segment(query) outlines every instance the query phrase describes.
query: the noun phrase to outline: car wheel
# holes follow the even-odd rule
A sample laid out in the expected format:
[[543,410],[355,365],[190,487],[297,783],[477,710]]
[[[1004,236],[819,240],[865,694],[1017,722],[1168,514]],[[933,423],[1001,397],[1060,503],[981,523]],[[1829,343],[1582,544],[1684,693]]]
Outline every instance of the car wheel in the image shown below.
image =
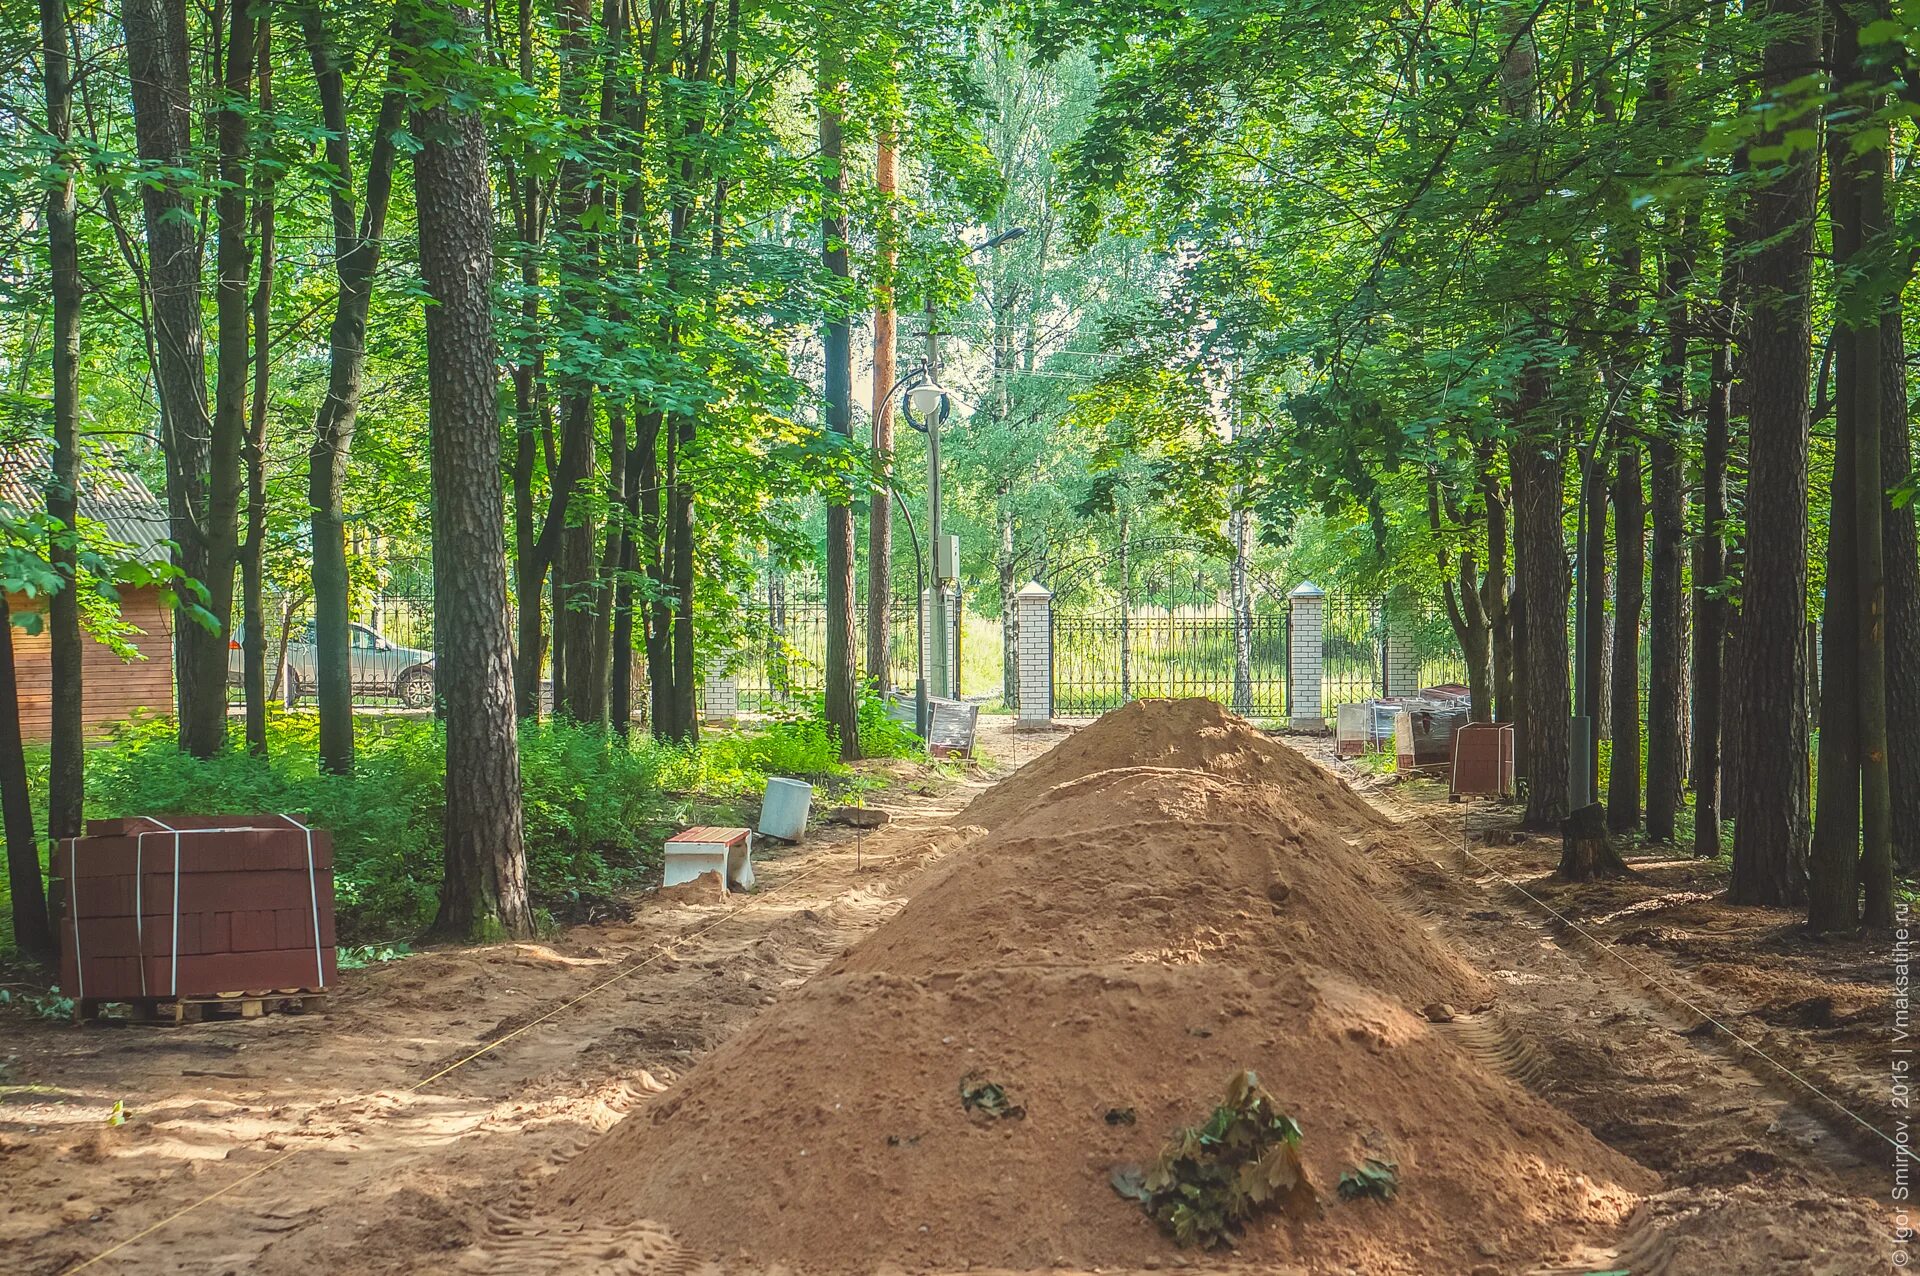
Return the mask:
[[434,693],[434,675],[431,669],[424,667],[415,667],[404,672],[396,682],[396,696],[405,707],[411,709],[422,709],[431,706]]

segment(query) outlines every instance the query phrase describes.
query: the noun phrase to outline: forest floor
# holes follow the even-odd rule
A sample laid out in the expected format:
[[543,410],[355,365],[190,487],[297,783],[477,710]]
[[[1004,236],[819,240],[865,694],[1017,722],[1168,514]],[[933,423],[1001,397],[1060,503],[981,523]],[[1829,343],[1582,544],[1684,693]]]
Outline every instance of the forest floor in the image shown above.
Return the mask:
[[[631,916],[572,929],[550,941],[431,951],[344,975],[328,1013],[161,1028],[65,1026],[10,1012],[0,1022],[0,1270],[39,1274],[74,1270],[181,1273],[680,1272],[702,1267],[662,1226],[634,1218],[577,1223],[528,1216],[529,1190],[631,1112],[645,1112],[700,1060],[780,1004],[905,905],[969,835],[953,818],[993,777],[953,782],[897,770],[893,787],[869,800],[892,811],[890,826],[864,835],[835,828],[757,861],[762,887],[743,899],[637,896]],[[1622,1230],[1569,1239],[1559,1271],[1864,1273],[1889,1267],[1893,1169],[1882,1145],[1678,999],[1683,998],[1885,1131],[1905,1129],[1890,1075],[1891,963],[1885,944],[1811,945],[1784,913],[1729,908],[1714,901],[1717,869],[1688,860],[1633,856],[1637,880],[1566,889],[1547,882],[1556,848],[1541,839],[1506,844],[1502,808],[1450,806],[1433,785],[1389,782],[1334,763],[1319,741],[1289,741],[1348,779],[1407,835],[1379,851],[1404,888],[1393,903],[1498,987],[1497,1010],[1446,1027],[1461,1048],[1557,1107],[1659,1179]],[[1030,760],[1065,733],[1025,734],[984,719],[983,748],[1011,766]],[[1477,1276],[1545,1270],[1488,1244]],[[1548,915],[1521,888],[1615,946],[1634,968]],[[1206,1265],[1168,1247],[1165,1266]],[[754,1191],[754,1184],[714,1182],[714,1192]],[[1373,1270],[1315,1262],[1313,1271]]]

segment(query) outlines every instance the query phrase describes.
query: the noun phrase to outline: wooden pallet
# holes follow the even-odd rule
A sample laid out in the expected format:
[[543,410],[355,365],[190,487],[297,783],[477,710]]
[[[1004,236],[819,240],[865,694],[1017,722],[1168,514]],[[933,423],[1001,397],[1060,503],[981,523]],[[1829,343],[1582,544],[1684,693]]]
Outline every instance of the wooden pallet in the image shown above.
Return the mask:
[[[298,1013],[325,1013],[326,991],[291,988],[259,991],[240,991],[177,999],[143,998],[130,1001],[133,1022],[174,1026],[227,1019],[251,1019],[275,1012]],[[85,999],[75,1003],[75,1019],[82,1022],[100,1018],[104,1001]]]

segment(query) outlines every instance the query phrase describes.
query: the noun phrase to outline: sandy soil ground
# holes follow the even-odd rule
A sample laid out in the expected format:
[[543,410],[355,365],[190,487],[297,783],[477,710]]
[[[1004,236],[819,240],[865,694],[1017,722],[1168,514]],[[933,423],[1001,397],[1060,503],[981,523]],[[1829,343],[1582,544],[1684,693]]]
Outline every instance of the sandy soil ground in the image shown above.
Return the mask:
[[[985,785],[980,781],[894,792],[892,826],[860,838],[840,830],[763,864],[763,890],[742,904],[640,899],[631,919],[577,928],[550,942],[430,953],[349,975],[328,1016],[270,1018],[181,1028],[69,1028],[11,1014],[0,1020],[0,1272],[103,1272],[690,1272],[710,1267],[643,1219],[581,1227],[528,1212],[538,1185],[606,1128],[670,1090],[692,1065],[895,913],[958,840],[948,818]],[[1496,1010],[1460,1016],[1447,1030],[1662,1180],[1622,1233],[1561,1271],[1865,1274],[1889,1267],[1892,1169],[1885,1146],[1684,1004],[1685,998],[1885,1131],[1903,1115],[1887,1082],[1891,1012],[1887,944],[1809,945],[1787,915],[1718,905],[1713,870],[1685,861],[1637,857],[1638,881],[1569,889],[1545,884],[1553,849],[1543,842],[1488,845],[1483,833],[1511,818],[1493,807],[1464,812],[1422,786],[1388,785],[1342,770],[1376,806],[1421,834],[1381,848],[1405,886],[1395,903],[1500,987]],[[1013,733],[989,719],[983,747],[1009,764],[1034,757],[1062,734]],[[1516,890],[1521,886],[1634,959],[1634,971]],[[1525,1272],[1490,1246],[1474,1276]],[[1199,1268],[1193,1257],[1170,1250],[1166,1266]]]
[[[756,857],[761,890],[734,903],[639,899],[630,920],[573,929],[550,942],[435,951],[345,975],[328,1014],[227,1021],[176,1029],[55,1025],[14,1013],[0,1020],[0,1272],[62,1273],[136,1237],[87,1271],[215,1273],[440,1271],[485,1231],[485,1218],[527,1170],[567,1156],[639,1101],[659,1092],[783,991],[801,984],[900,906],[913,878],[953,843],[945,820],[985,783],[937,781],[899,785],[869,802],[892,810],[892,824],[873,833],[826,829],[800,848]],[[443,1070],[595,987],[600,990],[452,1071]],[[229,1191],[146,1236],[140,1233],[221,1188]],[[108,1123],[115,1101],[124,1104],[125,1124]]]

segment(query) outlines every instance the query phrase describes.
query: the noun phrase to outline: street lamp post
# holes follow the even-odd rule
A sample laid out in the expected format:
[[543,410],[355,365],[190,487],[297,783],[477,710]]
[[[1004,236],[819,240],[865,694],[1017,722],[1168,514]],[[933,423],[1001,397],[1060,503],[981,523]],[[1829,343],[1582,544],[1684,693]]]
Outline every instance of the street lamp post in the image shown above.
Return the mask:
[[[927,645],[932,672],[932,694],[947,699],[951,693],[946,575],[942,571],[945,544],[942,538],[939,444],[939,428],[947,411],[948,397],[939,389],[940,355],[936,300],[930,287],[925,305],[924,384],[909,393],[933,392],[927,398],[928,409],[921,414],[928,443],[928,541],[932,566],[926,609],[930,633]],[[1026,235],[1026,227],[1013,227],[967,250],[962,259],[1016,240]],[[946,565],[957,574],[957,562]]]

